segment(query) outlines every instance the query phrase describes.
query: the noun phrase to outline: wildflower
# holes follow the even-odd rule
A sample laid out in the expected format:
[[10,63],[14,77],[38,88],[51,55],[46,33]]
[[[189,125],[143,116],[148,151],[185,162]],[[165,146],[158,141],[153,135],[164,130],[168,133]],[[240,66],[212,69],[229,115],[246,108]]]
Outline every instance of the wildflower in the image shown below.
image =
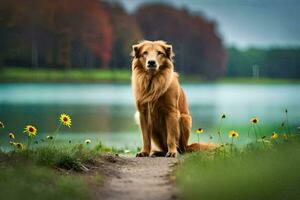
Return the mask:
[[258,123],[259,119],[258,121],[258,118],[254,117],[253,119],[252,117],[250,121],[254,124]]
[[238,131],[237,133],[235,130],[231,130],[229,133],[229,137],[231,138],[235,138],[239,137]]
[[85,140],[86,145],[87,144],[90,144],[92,142],[90,141],[92,140],[89,139]]
[[24,149],[24,145],[21,143],[16,143],[14,144],[17,149],[22,150]]
[[0,128],[4,128],[5,127],[3,123],[3,122],[0,121]]
[[53,136],[49,136],[49,134],[46,138],[50,140],[54,139],[53,138]]
[[71,125],[71,117],[69,115],[65,114],[61,114],[59,119],[62,125],[63,124],[65,126],[66,126],[70,127]]
[[8,136],[10,139],[15,139],[15,137],[14,133],[9,133]]
[[273,132],[271,138],[272,139],[276,139],[280,136],[275,132]]
[[221,118],[224,119],[226,118],[226,115],[224,114],[222,114]]
[[204,133],[204,129],[202,128],[198,128],[196,131],[197,134],[200,134]]
[[30,125],[27,125],[24,130],[24,134],[25,132],[28,136],[32,137],[36,136],[37,132],[37,130],[34,126]]
[[36,136],[37,129],[33,126],[31,125],[27,125],[24,130],[24,134],[25,132],[28,136],[32,137]]

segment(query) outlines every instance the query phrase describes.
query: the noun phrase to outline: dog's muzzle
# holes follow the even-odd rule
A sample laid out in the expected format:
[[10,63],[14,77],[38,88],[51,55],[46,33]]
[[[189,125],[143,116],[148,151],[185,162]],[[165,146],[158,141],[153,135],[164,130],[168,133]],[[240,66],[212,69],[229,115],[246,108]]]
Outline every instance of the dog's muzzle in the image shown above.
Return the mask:
[[149,60],[147,63],[147,68],[150,70],[155,70],[157,67],[156,62],[153,60]]

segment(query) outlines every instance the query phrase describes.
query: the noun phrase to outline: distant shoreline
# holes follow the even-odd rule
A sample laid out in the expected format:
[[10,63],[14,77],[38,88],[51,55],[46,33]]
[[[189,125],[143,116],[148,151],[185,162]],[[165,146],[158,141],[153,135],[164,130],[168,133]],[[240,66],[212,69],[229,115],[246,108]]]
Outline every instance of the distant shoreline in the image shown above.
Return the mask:
[[[131,79],[131,72],[128,70],[101,70],[97,69],[85,70],[76,69],[66,70],[40,69],[31,69],[11,67],[9,68],[4,68],[0,69],[0,83],[45,83],[108,83],[129,84]],[[283,79],[275,78],[277,79],[266,78],[254,79],[250,77],[226,77],[221,79],[215,80],[203,80],[199,75],[186,76],[180,75],[180,82],[189,84],[202,83],[227,84],[300,84],[300,79]]]

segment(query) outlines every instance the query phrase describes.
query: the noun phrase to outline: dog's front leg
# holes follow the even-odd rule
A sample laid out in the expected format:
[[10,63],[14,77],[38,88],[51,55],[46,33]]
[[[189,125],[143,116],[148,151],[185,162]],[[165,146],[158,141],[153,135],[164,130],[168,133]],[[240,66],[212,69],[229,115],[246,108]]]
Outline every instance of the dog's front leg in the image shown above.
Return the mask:
[[177,112],[169,112],[166,117],[167,138],[167,142],[168,152],[167,151],[166,157],[176,157],[177,155],[177,146],[179,139],[179,117]]
[[151,134],[149,129],[148,131],[148,128],[146,120],[145,114],[144,112],[140,112],[140,123],[141,129],[143,140],[143,146],[141,150],[136,156],[139,157],[145,157],[149,156],[151,148]]

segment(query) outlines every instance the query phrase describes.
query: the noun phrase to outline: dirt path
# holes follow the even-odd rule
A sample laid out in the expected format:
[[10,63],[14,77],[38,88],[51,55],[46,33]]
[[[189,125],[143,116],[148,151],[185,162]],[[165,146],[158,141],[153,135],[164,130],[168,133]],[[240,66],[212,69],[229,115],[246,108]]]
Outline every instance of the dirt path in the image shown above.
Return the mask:
[[144,158],[128,157],[106,156],[105,160],[102,164],[105,176],[104,183],[98,192],[95,199],[114,200],[120,199],[125,200],[170,200],[176,198],[174,184],[170,179],[170,174],[172,170],[172,166],[178,161],[174,158]]

